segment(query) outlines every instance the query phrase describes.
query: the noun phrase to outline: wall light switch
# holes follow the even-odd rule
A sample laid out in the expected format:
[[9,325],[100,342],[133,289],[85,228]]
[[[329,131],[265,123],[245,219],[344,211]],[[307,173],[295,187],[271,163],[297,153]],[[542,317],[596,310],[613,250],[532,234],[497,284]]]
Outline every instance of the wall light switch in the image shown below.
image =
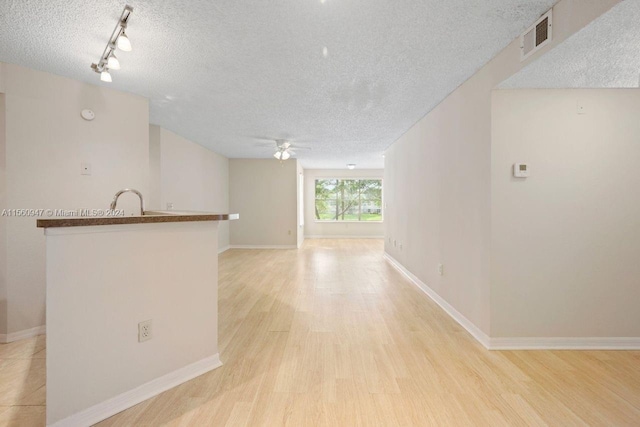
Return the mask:
[[90,175],[92,174],[92,170],[91,165],[90,163],[83,163],[85,162],[81,163],[81,175]]

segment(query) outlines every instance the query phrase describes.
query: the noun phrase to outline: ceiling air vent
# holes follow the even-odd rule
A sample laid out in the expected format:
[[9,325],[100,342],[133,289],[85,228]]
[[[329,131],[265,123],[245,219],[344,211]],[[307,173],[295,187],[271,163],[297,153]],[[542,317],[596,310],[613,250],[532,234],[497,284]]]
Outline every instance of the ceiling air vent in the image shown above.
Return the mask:
[[540,49],[549,42],[552,40],[552,9],[547,12],[522,34],[521,39],[521,61],[525,59]]

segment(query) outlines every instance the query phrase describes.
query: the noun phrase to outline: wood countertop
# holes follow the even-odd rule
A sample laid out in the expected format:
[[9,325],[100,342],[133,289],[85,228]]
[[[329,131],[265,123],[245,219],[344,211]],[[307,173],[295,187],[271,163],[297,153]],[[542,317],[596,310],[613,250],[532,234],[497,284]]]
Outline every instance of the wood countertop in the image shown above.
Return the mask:
[[88,226],[118,225],[125,224],[145,224],[150,223],[183,222],[216,221],[232,220],[239,219],[239,214],[227,214],[198,212],[176,211],[145,211],[145,215],[129,216],[83,217],[71,217],[57,218],[37,219],[37,228],[71,227]]

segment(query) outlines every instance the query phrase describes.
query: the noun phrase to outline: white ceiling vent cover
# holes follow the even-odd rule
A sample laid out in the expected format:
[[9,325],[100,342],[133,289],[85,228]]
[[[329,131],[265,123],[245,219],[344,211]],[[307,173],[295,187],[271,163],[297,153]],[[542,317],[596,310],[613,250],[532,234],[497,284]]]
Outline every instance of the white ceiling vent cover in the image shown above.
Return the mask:
[[552,40],[552,10],[549,10],[521,35],[521,62],[540,49]]

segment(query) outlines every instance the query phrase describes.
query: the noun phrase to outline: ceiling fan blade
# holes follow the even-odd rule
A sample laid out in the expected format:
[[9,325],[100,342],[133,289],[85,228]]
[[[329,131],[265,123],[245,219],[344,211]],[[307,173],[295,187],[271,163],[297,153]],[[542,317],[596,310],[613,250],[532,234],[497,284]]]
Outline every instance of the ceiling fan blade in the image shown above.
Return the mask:
[[252,135],[248,135],[245,137],[257,140],[269,141],[272,142],[276,140],[278,138],[273,138],[265,136]]

